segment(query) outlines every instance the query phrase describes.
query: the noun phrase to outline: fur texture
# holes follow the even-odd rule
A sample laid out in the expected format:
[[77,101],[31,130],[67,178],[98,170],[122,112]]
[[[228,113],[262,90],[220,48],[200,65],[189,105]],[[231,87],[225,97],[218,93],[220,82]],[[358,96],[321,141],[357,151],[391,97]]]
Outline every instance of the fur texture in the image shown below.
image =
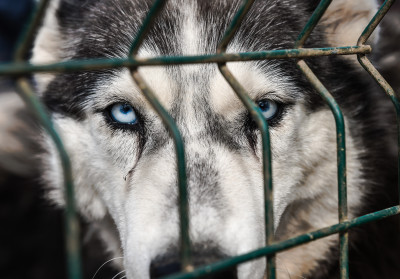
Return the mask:
[[[121,265],[128,278],[148,278],[166,266],[177,263],[179,232],[176,167],[173,143],[160,120],[143,97],[126,69],[48,75],[36,75],[37,89],[48,108],[69,152],[73,166],[78,208],[83,217],[96,226],[114,256],[124,256]],[[164,106],[176,121],[184,139],[186,149],[190,210],[190,233],[197,265],[248,252],[264,245],[263,199],[260,136],[247,111],[213,64],[179,66],[143,67],[139,70]],[[331,112],[302,75],[291,59],[227,64],[255,102],[273,102],[279,107],[276,115],[270,120],[273,160],[274,203],[276,238],[283,239],[337,223],[337,193],[335,124]],[[368,77],[353,60],[342,57],[325,57],[306,60],[343,109],[346,123],[347,167],[349,218],[353,217],[372,209],[371,197],[385,185],[392,185],[395,161],[390,149],[390,136],[387,131],[386,100],[381,92],[375,90]],[[89,58],[126,57],[131,43],[150,5],[149,1],[127,0],[54,0],[34,45],[32,62],[39,63]],[[193,1],[171,0],[157,19],[138,53],[143,57],[162,55],[186,55],[214,53],[219,40],[240,5],[240,1]],[[297,36],[316,6],[316,1],[267,1],[256,1],[228,48],[228,52],[237,52],[292,48]],[[335,1],[307,43],[307,47],[355,44],[357,36],[377,9],[374,1],[359,0],[355,1]],[[278,278],[293,278],[300,276],[325,278],[337,262],[337,239],[336,235],[277,254]],[[42,155],[44,179],[49,187],[48,198],[63,206],[62,173],[56,150],[44,134],[43,146],[48,151]],[[119,103],[131,104],[137,117],[136,124],[123,125],[114,119],[110,110]],[[237,278],[264,278],[265,260],[260,259],[238,266]]]

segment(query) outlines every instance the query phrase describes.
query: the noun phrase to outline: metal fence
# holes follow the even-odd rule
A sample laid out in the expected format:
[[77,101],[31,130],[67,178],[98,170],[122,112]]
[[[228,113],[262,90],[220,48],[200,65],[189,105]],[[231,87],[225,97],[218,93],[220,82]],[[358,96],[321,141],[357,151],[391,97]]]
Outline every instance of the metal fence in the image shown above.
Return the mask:
[[[348,257],[348,229],[400,213],[400,205],[395,206],[349,220],[347,212],[346,161],[345,126],[341,110],[332,96],[302,58],[332,55],[357,55],[358,61],[380,86],[391,99],[396,111],[398,134],[398,147],[400,152],[400,106],[393,90],[390,86],[366,57],[372,50],[371,46],[365,44],[367,40],[395,1],[396,0],[386,0],[361,34],[355,46],[321,48],[303,48],[307,39],[333,0],[325,0],[321,1],[296,40],[294,49],[274,50],[240,53],[225,53],[227,46],[255,0],[244,0],[219,43],[215,54],[194,56],[162,56],[143,59],[135,56],[150,27],[167,0],[155,0],[132,44],[128,58],[78,60],[42,65],[33,65],[25,61],[26,56],[33,41],[35,33],[46,11],[49,0],[42,0],[37,6],[36,10],[15,54],[14,63],[0,64],[0,76],[15,76],[18,92],[53,140],[59,152],[63,168],[66,197],[65,224],[66,246],[68,257],[68,270],[70,279],[82,279],[78,221],[75,209],[74,192],[70,161],[64,146],[42,104],[35,94],[27,76],[35,72],[67,72],[126,67],[130,69],[133,78],[143,94],[163,121],[175,143],[178,173],[180,228],[180,241],[182,272],[163,279],[197,278],[261,257],[267,257],[267,278],[272,279],[276,277],[275,264],[275,254],[287,249],[334,234],[339,233],[340,257],[340,279],[349,278]],[[266,243],[265,247],[237,256],[194,269],[192,265],[189,229],[187,186],[184,145],[178,129],[173,119],[161,105],[149,87],[138,72],[138,66],[184,64],[193,64],[196,63],[217,63],[219,70],[248,110],[261,132],[262,139],[265,204]],[[293,59],[305,76],[322,97],[333,113],[336,124],[337,146],[337,167],[339,207],[338,213],[339,223],[315,231],[278,242],[274,241],[273,202],[273,190],[269,130],[267,122],[256,105],[226,66],[226,62],[275,59]],[[400,163],[398,158],[398,174],[400,179]]]

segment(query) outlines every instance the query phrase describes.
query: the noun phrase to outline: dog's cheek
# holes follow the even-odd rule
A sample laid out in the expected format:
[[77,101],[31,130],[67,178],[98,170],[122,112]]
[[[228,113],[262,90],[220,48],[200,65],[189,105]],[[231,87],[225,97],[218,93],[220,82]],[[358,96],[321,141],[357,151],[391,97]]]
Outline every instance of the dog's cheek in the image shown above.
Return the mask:
[[[114,171],[110,171],[110,167],[104,159],[103,151],[98,147],[92,135],[88,132],[87,123],[63,117],[55,116],[53,119],[55,126],[63,142],[65,148],[69,156],[72,168],[72,172],[76,202],[78,210],[83,216],[89,220],[94,220],[103,218],[106,214],[107,210],[103,202],[104,199],[111,199],[110,191],[104,191],[105,185],[112,189],[114,185],[110,183],[114,180]],[[64,179],[62,167],[58,152],[52,140],[45,134],[43,144],[48,153],[43,158],[43,179],[50,189],[47,195],[52,201],[61,206],[65,206],[64,187]]]
[[[302,160],[298,162],[298,166],[302,168],[303,178],[296,194],[298,199],[310,199],[330,193],[330,200],[325,204],[333,204],[335,207],[332,212],[336,212],[338,186],[337,173],[338,173],[337,156],[337,147],[336,124],[332,112],[328,109],[310,114],[301,131],[300,135],[302,150],[301,156]],[[359,206],[365,189],[360,189],[354,185],[361,185],[364,183],[362,174],[363,168],[359,159],[365,151],[359,148],[360,144],[357,138],[353,135],[351,125],[358,125],[353,123],[348,122],[345,116],[346,152],[346,164],[348,192],[348,200],[349,208],[354,208]],[[349,214],[352,214],[351,209]]]
[[[304,174],[301,165],[304,160],[303,151],[303,145],[301,137],[301,130],[304,129],[304,122],[307,117],[307,110],[303,104],[299,103],[289,107],[280,121],[279,125],[270,127],[271,156],[272,156],[272,171],[274,207],[274,221],[275,229],[278,225],[281,217],[286,208],[296,197],[297,187],[299,183],[303,178]],[[257,156],[259,159],[259,168],[261,172],[262,144],[261,135],[258,135],[257,146]]]
[[128,129],[125,130],[113,128],[111,125],[106,123],[103,116],[100,114],[93,114],[88,119],[89,126],[88,128],[91,135],[92,144],[96,146],[96,150],[100,152],[98,157],[96,159],[114,169],[115,180],[120,182],[120,185],[127,185],[126,181],[129,177],[129,173],[134,170],[139,158],[141,146],[140,139],[141,136],[139,132],[132,131]]
[[[335,123],[332,114],[329,110],[323,110],[315,112],[307,111],[306,107],[299,104],[293,110],[285,120],[283,127],[279,130],[273,132],[272,140],[273,152],[273,166],[274,194],[275,202],[274,206],[276,219],[275,222],[278,222],[288,205],[295,201],[313,199],[328,191],[337,192],[334,187],[337,187],[336,144]],[[332,200],[337,199],[333,195]]]

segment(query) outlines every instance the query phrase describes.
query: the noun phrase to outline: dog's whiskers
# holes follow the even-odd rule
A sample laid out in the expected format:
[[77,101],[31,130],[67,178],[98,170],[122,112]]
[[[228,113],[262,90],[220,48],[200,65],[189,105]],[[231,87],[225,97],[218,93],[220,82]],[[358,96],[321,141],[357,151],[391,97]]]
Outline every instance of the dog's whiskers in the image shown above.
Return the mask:
[[287,275],[288,273],[289,279],[295,279],[291,276],[297,277],[295,278],[307,279],[307,278],[300,275],[292,274],[290,274],[289,270],[281,268],[276,268],[276,270],[286,271]]
[[[113,277],[111,278],[113,279],[115,279],[119,276],[117,275],[121,275],[120,274],[125,272],[125,270],[123,270],[119,272]],[[124,274],[123,278],[125,276],[126,277]],[[122,278],[122,277],[121,276],[121,278]]]
[[285,264],[283,260],[282,263],[282,264],[284,268],[285,268],[287,273],[289,277],[289,279],[292,279],[291,275],[286,265]]
[[293,279],[293,276],[297,278],[306,279],[307,279],[307,278],[300,275],[295,274],[291,273],[290,272],[285,263],[283,259],[280,260],[280,261],[282,265],[284,268],[285,269],[281,268],[275,268],[278,270],[285,271],[287,274],[289,278],[289,279]]
[[91,279],[94,279],[97,274],[98,274],[102,267],[103,267],[108,263],[117,259],[123,259],[123,257],[117,257],[113,258],[103,263],[97,270]]
[[289,279],[293,279],[292,275],[293,276],[297,277],[295,278],[307,279],[307,278],[300,275],[292,274],[291,274],[287,268],[284,269],[280,268],[276,268],[276,270],[279,270],[284,271],[288,274],[289,278]]

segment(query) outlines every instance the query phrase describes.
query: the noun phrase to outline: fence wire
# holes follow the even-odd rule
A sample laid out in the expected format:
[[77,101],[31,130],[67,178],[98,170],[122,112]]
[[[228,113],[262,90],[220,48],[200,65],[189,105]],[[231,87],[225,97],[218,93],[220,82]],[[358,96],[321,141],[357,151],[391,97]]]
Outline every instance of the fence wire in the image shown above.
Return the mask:
[[[391,99],[396,111],[398,131],[398,172],[399,176],[398,187],[400,191],[400,104],[393,90],[377,70],[366,57],[372,50],[371,46],[364,44],[395,1],[396,0],[386,0],[360,36],[356,46],[320,48],[303,48],[307,39],[333,0],[321,1],[296,40],[294,49],[276,50],[268,50],[256,52],[232,53],[225,53],[226,48],[255,0],[244,0],[217,47],[216,54],[191,56],[164,56],[148,58],[137,58],[136,54],[159,12],[162,10],[167,0],[155,0],[132,44],[128,58],[100,59],[61,62],[43,65],[33,65],[25,60],[38,28],[49,4],[49,0],[42,0],[38,5],[29,25],[18,46],[13,63],[0,65],[0,76],[12,76],[16,78],[18,92],[54,142],[59,153],[64,173],[65,199],[66,197],[65,225],[66,247],[68,263],[68,274],[70,279],[82,279],[78,219],[75,207],[74,191],[70,160],[64,146],[42,104],[36,95],[27,77],[30,73],[47,72],[66,72],[129,67],[133,79],[143,94],[163,121],[175,143],[177,162],[179,195],[180,237],[182,272],[162,278],[177,279],[199,278],[260,257],[267,257],[267,275],[269,279],[276,278],[275,263],[275,254],[287,249],[338,233],[340,249],[340,279],[349,278],[348,263],[348,229],[355,227],[400,213],[399,205],[348,220],[347,209],[345,125],[342,112],[335,100],[302,58],[332,55],[357,55],[359,62]],[[220,71],[247,109],[261,132],[262,140],[265,204],[266,243],[265,247],[240,255],[197,268],[192,266],[189,232],[189,222],[185,157],[184,147],[181,135],[173,119],[159,102],[150,88],[138,72],[139,66],[182,64],[193,64],[195,63],[217,63]],[[266,60],[269,59],[293,59],[305,76],[327,104],[333,113],[336,125],[337,144],[338,214],[339,222],[334,225],[278,242],[274,242],[273,201],[273,190],[270,142],[268,124],[255,103],[227,67],[226,62],[239,61]]]

